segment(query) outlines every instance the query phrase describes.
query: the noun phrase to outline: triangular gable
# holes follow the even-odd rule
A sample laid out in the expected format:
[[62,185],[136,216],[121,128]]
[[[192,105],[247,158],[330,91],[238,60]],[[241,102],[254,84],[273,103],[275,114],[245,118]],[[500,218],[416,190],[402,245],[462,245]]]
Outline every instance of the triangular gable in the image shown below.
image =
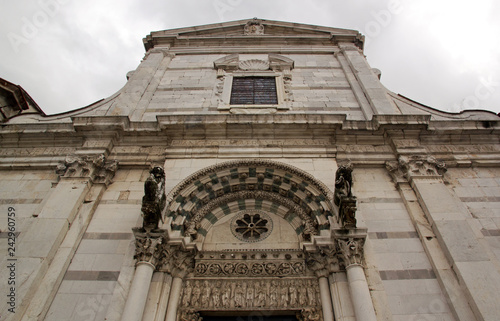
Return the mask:
[[356,30],[333,28],[304,24],[283,22],[277,21],[253,18],[249,19],[184,28],[173,29],[153,32],[143,39],[146,50],[149,50],[159,43],[168,42],[167,39],[184,39],[188,38],[195,39],[217,37],[238,37],[242,36],[269,37],[305,37],[310,38],[321,37],[326,39],[335,38],[342,41],[354,42],[361,48],[365,38]]

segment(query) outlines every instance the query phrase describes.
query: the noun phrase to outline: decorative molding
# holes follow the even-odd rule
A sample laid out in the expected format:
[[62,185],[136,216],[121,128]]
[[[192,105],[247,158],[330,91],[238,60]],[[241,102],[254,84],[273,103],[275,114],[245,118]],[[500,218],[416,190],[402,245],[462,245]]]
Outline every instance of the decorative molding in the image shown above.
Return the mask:
[[338,239],[337,241],[340,251],[340,256],[346,268],[352,265],[361,265],[364,258],[364,248],[363,250],[364,242],[364,238],[350,238],[348,239]]
[[180,303],[180,311],[190,309],[197,311],[212,310],[215,308],[220,311],[229,310],[299,310],[313,308],[320,310],[321,304],[319,293],[319,285],[317,279],[303,278],[265,279],[252,279],[239,279],[231,280],[209,279],[188,279],[185,284],[183,293]]
[[298,177],[319,190],[325,198],[325,200],[333,200],[333,194],[329,188],[326,185],[319,181],[310,174],[290,165],[273,161],[260,159],[254,160],[241,160],[225,162],[207,167],[189,176],[176,186],[171,191],[167,196],[167,202],[169,203],[178,197],[182,190],[183,190],[196,181],[201,179],[202,177],[234,168],[249,167],[259,167],[270,168],[284,171]]
[[[319,234],[318,228],[318,224],[302,207],[298,205],[292,200],[286,198],[282,195],[265,191],[255,190],[244,190],[223,195],[210,201],[206,198],[201,200],[202,204],[206,204],[198,210],[194,208],[191,214],[191,218],[185,221],[185,235],[190,235],[193,239],[197,239],[197,231],[200,227],[200,223],[206,215],[212,211],[215,208],[235,200],[246,199],[263,199],[272,201],[284,206],[294,213],[297,214],[302,221],[301,223],[304,227],[302,234],[304,239],[310,241],[312,236]],[[208,204],[204,202],[208,200]]]
[[195,275],[200,276],[234,277],[243,277],[254,276],[258,277],[269,276],[275,276],[279,277],[290,276],[300,276],[305,274],[305,269],[304,260],[286,261],[288,262],[258,260],[260,261],[236,262],[227,262],[223,263],[219,262],[202,262],[196,263],[195,270]]

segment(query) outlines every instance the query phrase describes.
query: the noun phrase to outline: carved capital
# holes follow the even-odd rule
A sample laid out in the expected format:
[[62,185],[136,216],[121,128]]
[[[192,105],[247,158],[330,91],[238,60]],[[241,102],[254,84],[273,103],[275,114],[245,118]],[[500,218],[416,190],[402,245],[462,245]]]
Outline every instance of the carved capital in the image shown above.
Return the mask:
[[363,245],[364,245],[364,238],[350,238],[348,239],[339,239],[337,240],[340,251],[340,256],[343,261],[346,268],[352,265],[361,265],[364,257]]
[[437,160],[436,158],[430,155],[400,155],[397,162],[395,161],[386,162],[386,167],[391,174],[392,174],[396,181],[400,180],[403,178],[409,179],[417,177],[440,177],[447,171],[446,164],[442,161]]
[[164,242],[164,231],[157,233],[142,233],[137,229],[133,229],[136,240],[136,248],[134,258],[138,263],[142,262],[149,263],[156,268],[157,264],[161,261],[164,254],[160,247]]
[[318,252],[308,253],[306,260],[307,265],[310,270],[314,271],[317,277],[327,277],[332,272],[337,270],[338,264],[338,260],[336,254],[336,250],[329,248],[321,248]]
[[179,320],[182,321],[202,321],[202,318],[198,312],[197,312],[193,309],[182,309],[180,312],[179,316]]
[[89,156],[82,156],[70,155],[66,156],[65,160],[60,162],[59,163],[56,168],[56,173],[61,177],[90,178],[95,183],[102,183],[106,185],[109,185],[116,172],[118,164],[116,160],[108,161],[104,155],[104,153],[93,157]]
[[169,273],[174,277],[184,278],[188,274],[194,272],[194,266],[195,260],[194,260],[196,253],[192,250],[185,250],[177,246],[168,245],[163,248],[163,252],[162,269],[166,270]]

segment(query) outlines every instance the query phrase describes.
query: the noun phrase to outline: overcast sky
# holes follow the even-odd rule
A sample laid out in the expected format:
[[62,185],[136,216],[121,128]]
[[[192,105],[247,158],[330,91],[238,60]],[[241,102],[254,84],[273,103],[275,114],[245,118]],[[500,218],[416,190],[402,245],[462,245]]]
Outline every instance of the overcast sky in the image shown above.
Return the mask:
[[136,68],[144,55],[143,38],[153,31],[258,17],[264,19],[284,21],[358,30],[366,36],[365,54],[371,66],[382,71],[382,83],[390,90],[437,109],[456,112],[465,109],[485,109],[500,113],[500,1],[490,0],[417,0],[352,0],[348,1],[332,0],[188,0],[178,1],[128,0],[89,0],[85,1],[67,0],[0,1],[1,16],[0,23],[0,77],[23,87],[48,115],[83,107],[117,92],[126,82],[126,73]]

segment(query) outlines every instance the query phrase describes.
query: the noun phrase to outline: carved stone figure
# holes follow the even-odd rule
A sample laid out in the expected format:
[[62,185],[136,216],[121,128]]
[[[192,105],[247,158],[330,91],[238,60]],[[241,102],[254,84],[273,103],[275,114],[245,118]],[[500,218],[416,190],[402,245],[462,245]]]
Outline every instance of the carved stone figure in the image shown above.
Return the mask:
[[307,290],[306,285],[299,281],[298,284],[298,293],[299,305],[301,306],[305,306],[307,303]]
[[264,307],[266,302],[267,295],[267,291],[265,282],[264,281],[260,282],[262,283],[256,282],[256,295],[255,306],[258,307]]
[[315,306],[316,304],[316,289],[313,285],[313,283],[310,279],[307,283],[307,287],[308,305],[311,306]]
[[192,287],[190,281],[188,281],[190,280],[186,281],[186,287],[185,285],[182,301],[182,305],[186,307],[189,306],[192,292]]
[[150,175],[146,181],[144,187],[145,194],[142,200],[142,207],[141,209],[143,217],[143,228],[147,230],[153,230],[158,228],[159,221],[162,220],[162,212],[166,205],[165,184],[165,173],[162,167],[157,166],[150,170]]
[[352,193],[351,189],[353,184],[352,177],[352,163],[347,163],[349,164],[339,166],[336,172],[335,183],[334,201],[335,205],[340,206],[340,201],[342,196],[347,197],[352,197]]
[[209,307],[210,301],[211,288],[209,285],[208,281],[205,280],[203,284],[203,287],[201,299],[201,305],[204,307]]
[[285,281],[281,284],[280,291],[280,299],[281,307],[285,307],[285,309],[288,305],[289,296],[288,293],[288,287]]
[[226,283],[222,294],[222,303],[225,308],[226,308],[230,307],[231,299],[231,288],[230,283]]
[[339,220],[341,221],[344,228],[356,228],[356,221],[355,217],[356,209],[356,197],[352,195],[352,191],[351,189],[353,184],[352,177],[352,163],[347,163],[349,164],[339,166],[337,170],[336,175],[334,198],[334,202],[339,208]]
[[278,293],[277,282],[273,280],[271,283],[271,285],[269,291],[269,306],[273,307],[278,305]]
[[254,303],[254,287],[252,283],[250,282],[248,285],[246,295],[246,301],[247,307],[252,307]]
[[241,283],[238,283],[236,286],[234,293],[234,301],[235,307],[244,307],[245,293],[244,287],[243,287]]
[[217,281],[216,284],[212,290],[212,302],[214,307],[217,308],[221,306],[221,281]]
[[193,305],[197,304],[199,302],[201,294],[201,289],[199,281],[195,281],[192,291],[191,301]]
[[290,295],[290,306],[296,306],[298,302],[298,293],[297,288],[293,282],[291,282],[290,285],[289,289]]

